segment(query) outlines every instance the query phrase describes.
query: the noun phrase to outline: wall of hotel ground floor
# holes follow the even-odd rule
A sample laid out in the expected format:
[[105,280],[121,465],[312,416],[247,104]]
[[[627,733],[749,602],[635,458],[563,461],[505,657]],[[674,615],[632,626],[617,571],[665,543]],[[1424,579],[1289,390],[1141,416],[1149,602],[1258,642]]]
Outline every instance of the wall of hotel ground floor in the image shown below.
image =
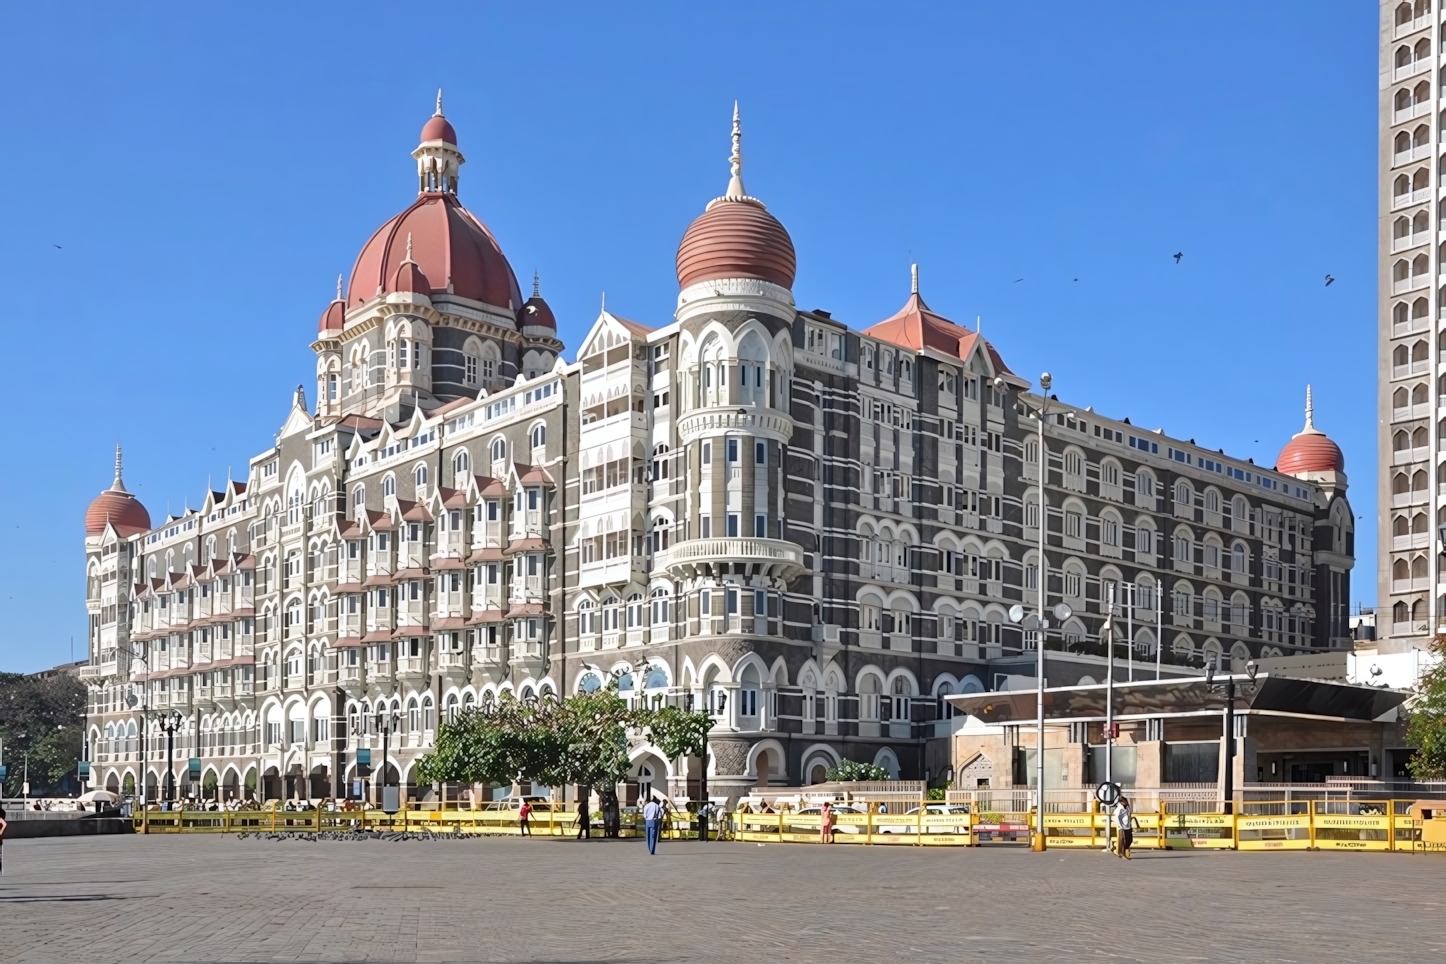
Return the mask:
[[[1323,783],[1326,777],[1392,778],[1391,766],[1405,754],[1404,724],[1396,721],[1346,721],[1239,714],[1233,780],[1237,788],[1253,783]],[[1034,748],[1037,744],[1037,730],[1026,722],[1012,731],[1000,726],[969,726],[955,733],[949,745],[958,789],[973,789],[983,784],[995,789],[1035,784]],[[1199,747],[1215,757],[1214,777],[1223,772],[1223,718],[1214,715],[1163,720],[1163,739],[1148,740],[1145,720],[1122,722],[1117,747],[1128,748],[1134,776],[1121,781],[1138,787],[1158,787],[1184,781],[1168,766],[1172,747]],[[1045,788],[1077,788],[1093,786],[1102,768],[1104,736],[1101,723],[1087,725],[1083,743],[1070,739],[1082,735],[1062,723],[1045,727]]]

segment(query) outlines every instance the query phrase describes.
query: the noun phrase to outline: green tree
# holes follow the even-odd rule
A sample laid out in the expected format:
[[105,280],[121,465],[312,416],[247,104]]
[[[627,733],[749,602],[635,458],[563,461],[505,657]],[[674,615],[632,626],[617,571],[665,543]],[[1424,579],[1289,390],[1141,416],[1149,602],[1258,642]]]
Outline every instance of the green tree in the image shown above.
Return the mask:
[[715,724],[714,718],[708,712],[690,712],[675,706],[667,706],[648,712],[644,722],[650,742],[659,748],[670,761],[684,756],[701,757],[706,751],[707,734]]
[[1407,741],[1416,749],[1407,766],[1417,780],[1446,779],[1446,638],[1438,637],[1430,650],[1438,660],[1421,675],[1408,709]]
[[63,792],[63,782],[75,775],[82,748],[86,692],[84,684],[74,677],[62,674],[43,679],[22,674],[0,673],[0,741],[3,745],[8,774],[4,787],[5,795],[18,796],[21,792],[27,750],[31,796]]
[[825,778],[830,781],[846,782],[851,781],[881,781],[891,779],[891,775],[887,769],[879,765],[845,759],[826,771]]

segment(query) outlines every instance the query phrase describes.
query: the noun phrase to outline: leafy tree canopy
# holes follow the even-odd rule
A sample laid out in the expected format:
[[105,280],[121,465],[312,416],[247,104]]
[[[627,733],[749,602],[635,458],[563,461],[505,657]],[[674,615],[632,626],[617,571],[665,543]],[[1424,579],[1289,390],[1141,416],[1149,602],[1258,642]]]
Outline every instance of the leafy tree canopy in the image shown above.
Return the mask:
[[44,679],[22,674],[0,673],[0,736],[9,773],[4,785],[5,795],[18,796],[24,779],[22,761],[29,752],[29,775],[32,796],[59,792],[62,781],[75,774],[82,748],[86,690],[84,684],[72,676],[61,674]]
[[1409,743],[1417,749],[1407,766],[1417,780],[1446,779],[1446,639],[1438,637],[1431,650],[1437,661],[1421,675],[1414,697],[1409,706],[1407,737]]

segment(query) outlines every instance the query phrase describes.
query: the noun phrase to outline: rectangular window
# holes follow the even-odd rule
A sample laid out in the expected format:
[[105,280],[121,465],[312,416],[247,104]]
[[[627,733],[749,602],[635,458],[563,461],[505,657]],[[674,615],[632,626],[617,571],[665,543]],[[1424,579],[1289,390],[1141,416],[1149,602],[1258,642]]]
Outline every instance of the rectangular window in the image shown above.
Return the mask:
[[527,491],[527,508],[530,510],[536,510],[538,507],[539,489],[530,487]]
[[727,462],[734,463],[739,460],[739,448],[737,439],[731,438],[727,440]]
[[700,516],[700,537],[704,539],[711,538],[711,517],[707,515]]
[[701,462],[703,465],[707,465],[711,464],[711,441],[704,441],[702,445],[701,456]]
[[733,615],[738,613],[738,604],[739,606],[738,591],[735,589],[728,589],[725,593],[726,614]]
[[702,590],[700,598],[700,614],[704,616],[711,616],[711,593],[707,590]]
[[766,616],[766,605],[767,607],[766,592],[763,590],[754,590],[754,614],[758,616]]
[[755,534],[755,538],[767,538],[767,515],[759,514],[755,516],[755,525],[754,530]]
[[755,444],[755,466],[762,466],[767,464],[767,450],[766,443],[758,440]]
[[726,520],[726,535],[731,538],[736,538],[739,534],[739,515],[736,513],[728,513]]

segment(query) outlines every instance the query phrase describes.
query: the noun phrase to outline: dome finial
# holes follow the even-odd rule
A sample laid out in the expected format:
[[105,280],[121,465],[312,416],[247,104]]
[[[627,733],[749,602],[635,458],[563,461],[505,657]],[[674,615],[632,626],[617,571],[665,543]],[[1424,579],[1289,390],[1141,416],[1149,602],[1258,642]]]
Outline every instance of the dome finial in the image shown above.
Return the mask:
[[742,199],[747,196],[741,177],[742,164],[741,147],[741,123],[738,103],[735,99],[732,126],[732,152],[730,158],[730,167],[731,177],[725,197]]
[[339,272],[336,283],[336,294],[335,301],[343,301],[342,293],[343,277]]
[[539,282],[540,278],[539,273],[535,268],[533,283],[533,297],[540,297]]
[[918,265],[915,263],[911,265],[911,294],[915,295],[919,295],[919,282]]
[[406,262],[416,263],[413,260],[413,244],[412,235],[409,231],[407,238],[405,261]]
[[437,94],[435,111],[434,116],[443,116],[443,102],[442,89],[439,87]]
[[1305,419],[1305,428],[1307,431],[1314,430],[1313,419],[1313,406],[1312,387],[1308,382],[1306,394]]
[[122,479],[122,451],[121,446],[117,443],[115,455],[115,475],[112,487],[112,491],[122,492],[126,491]]

